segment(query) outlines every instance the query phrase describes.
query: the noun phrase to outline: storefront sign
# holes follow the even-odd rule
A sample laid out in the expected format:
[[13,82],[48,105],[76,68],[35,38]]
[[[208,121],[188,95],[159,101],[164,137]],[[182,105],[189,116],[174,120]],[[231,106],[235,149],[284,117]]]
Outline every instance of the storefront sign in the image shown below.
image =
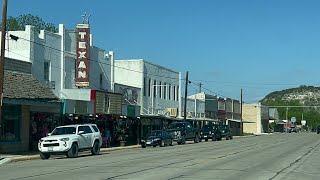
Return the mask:
[[78,24],[77,27],[77,41],[76,50],[77,54],[76,61],[76,76],[75,80],[76,82],[76,86],[83,87],[89,86],[89,74],[90,56],[89,52],[90,48],[90,29],[89,24]]
[[114,114],[121,115],[122,111],[122,106],[121,104],[122,96],[123,95],[114,93],[98,92],[97,90],[96,95],[95,103],[96,107],[96,112],[94,113],[103,114]]
[[122,104],[135,104],[139,103],[140,99],[140,89],[135,87],[125,86],[126,85],[115,84],[114,88],[116,93],[122,94]]

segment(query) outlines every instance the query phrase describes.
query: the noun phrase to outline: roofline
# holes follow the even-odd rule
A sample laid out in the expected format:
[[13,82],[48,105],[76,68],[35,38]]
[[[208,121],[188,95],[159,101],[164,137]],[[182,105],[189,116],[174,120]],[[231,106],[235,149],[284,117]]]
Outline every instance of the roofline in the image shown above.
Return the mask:
[[97,124],[89,123],[86,123],[82,124],[72,124],[68,125],[58,126],[56,127],[71,127],[85,125],[95,125]]
[[115,60],[115,62],[118,61],[141,61],[148,64],[155,66],[160,67],[171,72],[179,74],[180,73],[179,71],[175,71],[173,70],[158,64],[153,63],[149,61],[142,59],[122,59],[118,60]]

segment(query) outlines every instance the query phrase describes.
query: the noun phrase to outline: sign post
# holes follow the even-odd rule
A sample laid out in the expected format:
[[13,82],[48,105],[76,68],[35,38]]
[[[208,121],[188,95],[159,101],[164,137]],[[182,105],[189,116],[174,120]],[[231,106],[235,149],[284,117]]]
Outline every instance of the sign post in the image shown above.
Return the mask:
[[291,121],[294,125],[295,127],[296,117],[291,117]]

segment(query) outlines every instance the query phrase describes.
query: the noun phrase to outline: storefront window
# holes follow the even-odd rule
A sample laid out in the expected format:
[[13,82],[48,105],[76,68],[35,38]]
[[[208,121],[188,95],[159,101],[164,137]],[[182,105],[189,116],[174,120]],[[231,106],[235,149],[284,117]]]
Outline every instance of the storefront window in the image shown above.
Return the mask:
[[0,138],[1,141],[15,141],[20,140],[20,133],[21,113],[21,106],[19,105],[4,105],[3,108],[3,114],[2,118],[3,118],[2,130]]
[[60,116],[59,114],[55,114],[42,112],[31,112],[30,125],[30,141],[29,139],[30,147],[29,145],[31,151],[37,149],[37,143],[42,137],[46,137],[48,133],[52,132],[52,131],[55,127],[60,125]]

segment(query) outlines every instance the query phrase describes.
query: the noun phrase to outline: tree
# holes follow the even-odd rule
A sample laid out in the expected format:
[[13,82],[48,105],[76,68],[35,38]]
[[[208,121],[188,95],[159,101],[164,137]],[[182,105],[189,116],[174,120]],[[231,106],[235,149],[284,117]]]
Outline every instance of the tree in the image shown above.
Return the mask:
[[23,30],[25,29],[25,25],[30,25],[34,26],[35,30],[39,32],[41,31],[39,30],[44,30],[56,33],[57,31],[58,33],[58,28],[53,25],[55,24],[44,22],[39,16],[35,16],[30,14],[25,14],[27,15],[20,15],[17,17],[15,17],[9,16],[7,22],[7,30],[10,31],[16,31]]

